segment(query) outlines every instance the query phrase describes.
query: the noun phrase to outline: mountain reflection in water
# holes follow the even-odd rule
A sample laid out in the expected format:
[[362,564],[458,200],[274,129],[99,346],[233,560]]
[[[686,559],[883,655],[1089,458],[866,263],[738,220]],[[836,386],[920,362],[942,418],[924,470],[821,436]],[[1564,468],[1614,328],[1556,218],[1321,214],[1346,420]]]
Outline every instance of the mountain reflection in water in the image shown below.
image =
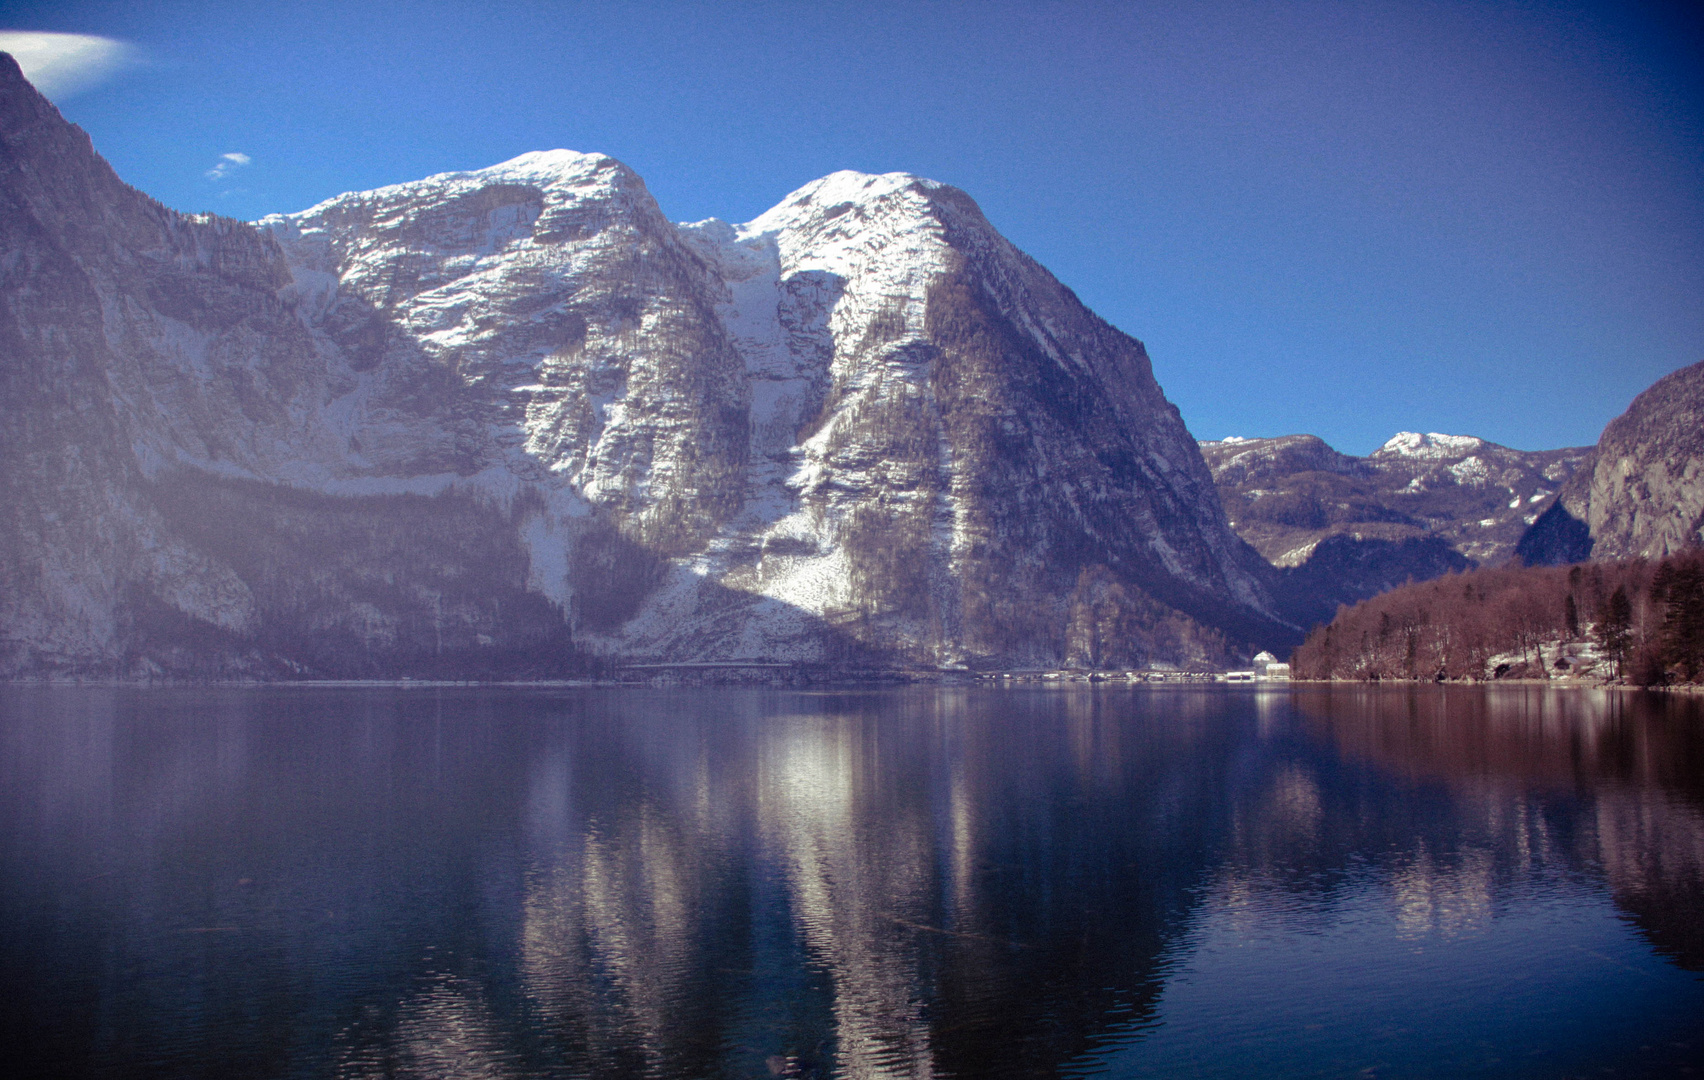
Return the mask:
[[1554,1075],[1571,1067],[1677,1067],[1692,1060],[1703,1008],[1704,742],[1699,701],[1633,694],[1499,689],[938,689],[859,692],[288,688],[230,690],[0,689],[0,975],[14,998],[0,1042],[36,1070],[99,1075],[575,1076],[1035,1076],[1164,1072]]

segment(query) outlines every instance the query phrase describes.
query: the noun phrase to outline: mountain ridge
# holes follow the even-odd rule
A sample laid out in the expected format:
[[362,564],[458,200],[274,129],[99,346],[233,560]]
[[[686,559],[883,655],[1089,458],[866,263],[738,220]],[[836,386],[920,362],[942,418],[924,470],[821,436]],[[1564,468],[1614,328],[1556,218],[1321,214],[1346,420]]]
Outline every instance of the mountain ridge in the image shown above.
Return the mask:
[[1400,431],[1365,458],[1342,454],[1312,434],[1202,441],[1201,445],[1235,528],[1275,566],[1295,566],[1306,560],[1317,543],[1329,536],[1347,533],[1390,540],[1435,536],[1476,564],[1494,564],[1507,558],[1544,501],[1558,490],[1590,456],[1589,446],[1537,451],[1514,450],[1478,437]]

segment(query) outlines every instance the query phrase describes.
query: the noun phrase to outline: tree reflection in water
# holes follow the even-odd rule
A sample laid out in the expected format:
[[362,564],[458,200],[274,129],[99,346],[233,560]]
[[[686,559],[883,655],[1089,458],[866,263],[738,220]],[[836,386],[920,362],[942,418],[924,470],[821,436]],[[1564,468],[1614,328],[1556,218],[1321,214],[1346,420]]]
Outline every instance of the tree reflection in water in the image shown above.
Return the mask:
[[1704,698],[1604,690],[1548,691],[1538,686],[1418,689],[1379,692],[1359,688],[1301,689],[1294,703],[1312,729],[1331,741],[1346,761],[1367,762],[1412,784],[1441,786],[1458,806],[1482,808],[1473,821],[1481,851],[1497,853],[1508,874],[1530,873],[1535,867],[1559,866],[1605,878],[1615,899],[1659,950],[1687,970],[1704,972]]

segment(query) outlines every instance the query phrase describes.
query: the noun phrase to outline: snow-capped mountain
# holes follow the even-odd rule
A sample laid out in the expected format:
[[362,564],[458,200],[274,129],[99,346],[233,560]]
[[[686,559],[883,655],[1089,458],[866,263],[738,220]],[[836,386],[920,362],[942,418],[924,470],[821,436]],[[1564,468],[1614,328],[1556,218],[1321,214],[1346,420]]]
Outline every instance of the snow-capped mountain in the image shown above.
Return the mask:
[[6,59],[0,59],[0,371],[8,407],[0,426],[6,505],[0,513],[0,663],[7,672],[347,673],[575,670],[591,657],[943,664],[1177,661],[1286,638],[1267,565],[1230,530],[1201,453],[1153,379],[1142,344],[1106,324],[991,227],[964,192],[914,176],[837,173],[805,187],[747,225],[670,223],[633,172],[609,157],[553,151],[332,200],[254,224],[170,211],[126,186]]
[[1200,443],[1235,529],[1278,567],[1300,566],[1324,539],[1341,534],[1363,539],[1402,540],[1434,536],[1467,560],[1486,566],[1503,561],[1550,497],[1589,459],[1590,447],[1542,451],[1518,451],[1474,436],[1399,432],[1365,459],[1341,454],[1313,435],[1230,439]]
[[1411,580],[1426,580],[1454,570],[1503,562],[1552,496],[1589,460],[1590,448],[1522,452],[1472,436],[1399,432],[1366,458],[1343,455],[1313,435],[1228,439],[1201,443],[1233,528],[1283,572],[1275,588],[1282,608],[1292,618],[1305,623],[1330,619],[1339,604],[1352,604]]

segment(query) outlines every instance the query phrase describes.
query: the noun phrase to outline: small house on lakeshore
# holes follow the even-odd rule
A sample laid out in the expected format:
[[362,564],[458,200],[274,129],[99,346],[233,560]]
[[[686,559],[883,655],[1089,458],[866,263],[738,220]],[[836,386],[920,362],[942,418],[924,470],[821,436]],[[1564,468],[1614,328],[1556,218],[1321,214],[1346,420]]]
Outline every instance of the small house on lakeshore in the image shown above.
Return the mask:
[[1290,676],[1290,667],[1288,663],[1279,662],[1274,654],[1267,651],[1262,651],[1253,658],[1252,665],[1257,678],[1287,680]]

